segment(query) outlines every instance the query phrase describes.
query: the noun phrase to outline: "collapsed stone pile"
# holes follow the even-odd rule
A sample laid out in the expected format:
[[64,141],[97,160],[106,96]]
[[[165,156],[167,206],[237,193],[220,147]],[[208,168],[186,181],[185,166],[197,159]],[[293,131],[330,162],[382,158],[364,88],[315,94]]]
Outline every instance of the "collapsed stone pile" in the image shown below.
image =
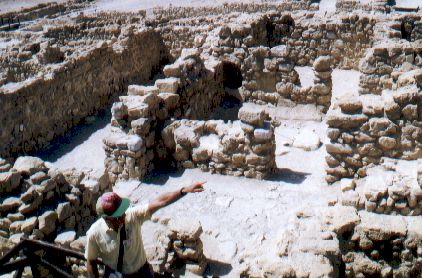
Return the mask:
[[12,168],[0,174],[0,191],[1,195],[0,212],[0,236],[7,239],[11,242],[16,243],[24,236],[34,239],[40,239],[50,241],[68,247],[79,236],[83,235],[96,218],[95,204],[97,199],[102,193],[111,189],[107,176],[104,172],[94,171],[83,172],[71,170],[61,172],[55,169],[49,169],[40,158],[32,157],[19,157],[15,162]]
[[156,262],[154,265],[155,271],[162,273],[172,273],[177,276],[180,275],[190,275],[187,273],[192,273],[196,275],[202,275],[207,266],[207,261],[203,253],[203,245],[200,237],[202,233],[202,225],[198,222],[192,221],[189,219],[175,219],[170,222],[167,230],[165,232],[157,234],[156,240],[161,242],[159,249],[147,250],[147,255],[150,261]]

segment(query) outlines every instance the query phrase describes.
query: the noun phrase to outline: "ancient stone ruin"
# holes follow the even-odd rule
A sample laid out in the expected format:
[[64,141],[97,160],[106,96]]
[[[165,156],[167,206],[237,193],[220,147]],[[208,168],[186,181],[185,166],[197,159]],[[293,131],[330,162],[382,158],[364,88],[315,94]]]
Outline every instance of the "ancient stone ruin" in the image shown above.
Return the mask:
[[[176,276],[283,277],[422,277],[422,13],[417,5],[404,4],[400,1],[372,0],[268,1],[175,7],[132,7],[124,1],[118,12],[99,1],[74,1],[41,4],[16,10],[0,7],[0,258],[25,238],[41,240],[83,252],[86,244],[86,231],[95,220],[95,202],[102,193],[113,190],[129,196],[133,203],[148,201],[164,190],[172,190],[198,179],[208,181],[203,195],[188,195],[181,203],[158,213],[145,228],[145,245],[148,258],[156,273]],[[83,134],[82,129],[98,120],[101,111],[106,111],[107,131],[89,147],[97,151],[78,157],[75,151],[91,138],[73,139],[69,134]],[[68,262],[74,276],[85,277],[86,270],[83,260],[72,260]],[[51,146],[72,146],[63,152],[74,158],[60,164],[65,155]],[[47,270],[42,270],[43,276],[53,275]],[[91,163],[100,159],[100,168]],[[28,268],[23,274],[34,275]]]

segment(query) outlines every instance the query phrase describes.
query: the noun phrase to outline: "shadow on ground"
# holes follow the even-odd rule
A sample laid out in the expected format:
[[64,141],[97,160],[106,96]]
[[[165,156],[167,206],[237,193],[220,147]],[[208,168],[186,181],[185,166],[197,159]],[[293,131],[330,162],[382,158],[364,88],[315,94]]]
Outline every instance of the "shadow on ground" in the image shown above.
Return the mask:
[[111,115],[110,108],[107,108],[100,111],[94,116],[85,118],[85,121],[70,129],[66,134],[55,139],[46,147],[34,153],[30,154],[31,155],[39,157],[45,161],[55,162],[61,157],[70,152],[78,146],[87,140],[94,132],[103,128],[110,123]]
[[278,168],[265,180],[273,181],[277,181],[289,183],[294,184],[300,184],[302,183],[306,180],[307,176],[311,175],[311,173],[302,172],[294,171],[290,169],[286,168]]
[[177,169],[169,167],[162,167],[164,168],[159,168],[152,171],[143,179],[142,183],[145,184],[154,184],[163,185],[168,181],[170,177],[177,178],[182,176],[184,172],[184,169]]
[[232,268],[231,264],[225,263],[219,261],[211,260],[207,260],[208,264],[207,268],[204,273],[203,276],[210,277],[218,277],[229,274],[231,272]]

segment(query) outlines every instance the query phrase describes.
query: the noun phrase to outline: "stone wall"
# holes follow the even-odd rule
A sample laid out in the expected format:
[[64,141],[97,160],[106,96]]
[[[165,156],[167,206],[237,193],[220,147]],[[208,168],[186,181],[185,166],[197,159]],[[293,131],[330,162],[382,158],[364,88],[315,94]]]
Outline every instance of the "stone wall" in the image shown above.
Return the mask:
[[409,71],[420,68],[422,65],[422,47],[396,44],[389,46],[381,46],[368,49],[366,54],[359,64],[359,70],[361,74],[359,82],[359,94],[381,94],[382,90],[387,89],[393,89],[397,87],[397,82],[400,75]]
[[275,142],[274,127],[267,121],[268,115],[261,109],[251,106],[245,104],[239,111],[239,117],[240,121],[225,123],[222,121],[209,120],[211,121],[192,121],[186,120],[176,121],[165,127],[161,134],[168,153],[172,154],[178,166],[184,168],[199,168],[203,171],[207,171],[214,173],[229,175],[242,176],[261,179],[265,178],[272,173],[276,166],[275,161]]
[[344,177],[362,177],[366,175],[365,167],[374,164],[379,164],[381,157],[399,158],[409,160],[414,160],[422,157],[422,141],[421,110],[422,104],[421,93],[421,70],[414,70],[400,76],[397,83],[398,88],[391,92],[386,90],[381,96],[369,95],[340,100],[337,106],[330,110],[327,115],[328,133],[331,143],[326,145],[328,154],[326,160],[328,165],[327,172],[327,181],[333,182]]
[[[293,26],[289,32],[281,32],[280,35],[274,34],[274,40],[276,44],[281,44],[289,46],[293,49],[291,56],[297,57],[297,65],[309,65],[313,63],[317,57],[327,55],[333,57],[333,63],[336,67],[350,69],[357,68],[359,59],[363,56],[367,48],[372,47],[374,27],[376,20],[367,16],[349,15],[351,16],[342,15],[334,21],[328,23],[322,18],[318,21],[304,17],[293,16],[294,21],[289,24]],[[283,26],[283,17],[280,18],[278,23],[276,19],[274,24]]]
[[379,215],[365,212],[359,212],[360,223],[354,227],[351,233],[339,234],[343,260],[345,264],[345,277],[418,277],[422,270],[421,257],[422,259],[422,241],[420,217],[412,217]]
[[40,158],[32,157],[19,157],[15,162],[12,168],[7,171],[0,173],[0,191],[1,195],[0,210],[0,236],[7,239],[13,243],[17,243],[23,235],[33,239],[39,239],[49,241],[67,247],[78,237],[83,236],[90,226],[96,219],[96,200],[101,194],[112,189],[107,176],[104,172],[96,171],[81,172],[73,169],[61,172],[56,169],[49,169]]
[[394,19],[394,21],[390,22],[388,27],[392,28],[388,34],[390,38],[395,39],[403,39],[412,42],[422,39],[422,27],[421,16],[417,14],[410,14],[401,16]]
[[199,58],[199,52],[194,49],[186,49],[175,63],[164,67],[164,73],[167,78],[157,79],[154,86],[145,86],[135,85],[129,86],[128,95],[120,97],[120,101],[114,104],[112,110],[112,126],[116,129],[114,134],[104,140],[105,148],[107,157],[105,162],[107,170],[113,183],[118,179],[127,179],[131,178],[142,179],[148,171],[152,170],[154,166],[154,159],[162,161],[168,156],[164,147],[160,142],[161,132],[166,120],[181,118],[196,119],[207,118],[215,107],[219,105],[225,93],[223,87],[221,62],[211,60],[203,61]]
[[53,55],[54,50],[61,52],[59,47],[42,44],[40,52],[40,60],[45,62],[46,75],[28,79],[12,86],[2,86],[0,94],[1,108],[0,119],[2,126],[0,133],[0,155],[7,156],[33,151],[45,146],[54,138],[63,134],[70,128],[76,125],[83,119],[109,104],[111,100],[124,91],[128,84],[135,82],[144,82],[150,79],[154,72],[158,70],[160,63],[165,57],[165,51],[159,34],[152,30],[144,29],[136,29],[134,25],[122,30],[121,36],[113,41],[101,41],[80,52],[76,51],[69,56],[62,53],[60,59],[56,59],[57,55]]
[[[422,202],[422,184],[417,181],[417,171],[421,171],[417,167],[416,161],[410,163],[397,160],[384,158],[381,165],[368,169],[368,176],[361,180],[345,179],[341,179],[341,187],[343,192],[341,200],[343,205],[352,206],[360,210],[364,210],[380,214],[385,214],[409,216],[416,216],[422,214],[420,206]],[[405,168],[409,173],[404,172],[401,168]],[[421,161],[419,158],[419,165]]]

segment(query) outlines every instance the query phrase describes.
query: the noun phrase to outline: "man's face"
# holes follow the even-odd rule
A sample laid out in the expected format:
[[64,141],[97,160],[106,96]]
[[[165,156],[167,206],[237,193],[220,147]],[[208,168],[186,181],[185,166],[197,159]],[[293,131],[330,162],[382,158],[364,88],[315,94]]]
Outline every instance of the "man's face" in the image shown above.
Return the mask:
[[104,217],[104,219],[109,227],[114,229],[116,230],[124,224],[125,214],[124,214],[120,217]]

